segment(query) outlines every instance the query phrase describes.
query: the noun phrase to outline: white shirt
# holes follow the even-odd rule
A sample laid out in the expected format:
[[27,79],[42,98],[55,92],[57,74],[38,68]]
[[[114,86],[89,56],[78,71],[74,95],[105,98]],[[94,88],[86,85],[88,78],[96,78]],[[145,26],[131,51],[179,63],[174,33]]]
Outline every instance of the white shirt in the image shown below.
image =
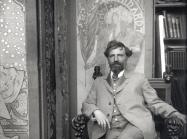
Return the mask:
[[[123,70],[118,74],[118,78],[122,77],[124,73],[125,70]],[[112,79],[114,73],[111,71],[110,75]]]

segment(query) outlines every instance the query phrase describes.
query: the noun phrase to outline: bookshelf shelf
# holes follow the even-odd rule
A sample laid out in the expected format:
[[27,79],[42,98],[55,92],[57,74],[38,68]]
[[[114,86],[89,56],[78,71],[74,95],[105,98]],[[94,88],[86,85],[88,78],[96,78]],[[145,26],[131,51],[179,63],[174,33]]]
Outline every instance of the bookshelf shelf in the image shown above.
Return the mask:
[[164,43],[169,44],[180,44],[183,45],[181,44],[185,45],[187,43],[187,39],[185,38],[164,38]]
[[163,3],[155,4],[155,8],[177,8],[177,7],[181,8],[185,8],[187,5],[186,3],[182,2],[176,2],[178,3],[174,2],[176,3]]

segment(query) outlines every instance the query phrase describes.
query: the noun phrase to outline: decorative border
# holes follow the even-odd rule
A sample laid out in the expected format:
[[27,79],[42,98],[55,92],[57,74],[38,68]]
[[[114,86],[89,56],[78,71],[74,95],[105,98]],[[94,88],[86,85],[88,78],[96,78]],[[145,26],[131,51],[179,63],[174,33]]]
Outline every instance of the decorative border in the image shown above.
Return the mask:
[[52,0],[44,0],[44,42],[42,48],[43,46],[45,51],[44,54],[45,62],[45,72],[46,74],[44,75],[46,80],[45,79],[46,88],[44,88],[46,92],[46,98],[47,106],[46,105],[47,111],[46,110],[47,118],[47,134],[48,139],[52,139],[56,138],[56,92],[55,73],[55,51],[54,32],[54,1]]
[[23,12],[25,13],[25,0],[13,0],[16,4],[20,6]]

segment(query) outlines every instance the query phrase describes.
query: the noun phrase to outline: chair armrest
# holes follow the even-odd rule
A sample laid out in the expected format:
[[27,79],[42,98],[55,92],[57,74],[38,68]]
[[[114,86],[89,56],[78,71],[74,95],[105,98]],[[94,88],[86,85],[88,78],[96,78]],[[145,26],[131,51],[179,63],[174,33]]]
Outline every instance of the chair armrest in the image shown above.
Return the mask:
[[167,131],[168,135],[171,137],[180,137],[183,133],[184,135],[184,124],[179,118],[175,117],[170,117],[172,118],[169,118],[165,120],[165,124]]
[[87,126],[87,122],[89,121],[89,117],[87,117],[87,116],[83,114],[80,114],[76,116],[72,119],[72,127],[75,131],[75,137],[80,137],[81,139],[86,138],[84,139],[88,139]]
[[[90,118],[83,114],[80,114],[76,116],[72,119],[72,127],[75,131],[75,137],[83,139],[88,139],[87,124],[87,123],[90,119]],[[177,137],[181,136],[181,133],[182,135],[184,129],[184,125],[181,120],[176,117],[173,117],[165,119],[164,123],[163,123],[166,128],[167,133],[169,137],[174,138],[172,137]]]

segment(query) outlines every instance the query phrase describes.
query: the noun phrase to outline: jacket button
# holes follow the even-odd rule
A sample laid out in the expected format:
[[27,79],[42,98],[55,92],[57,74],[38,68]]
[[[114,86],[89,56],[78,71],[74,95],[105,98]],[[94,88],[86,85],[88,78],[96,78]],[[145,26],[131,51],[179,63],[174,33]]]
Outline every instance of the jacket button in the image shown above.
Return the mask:
[[107,114],[107,117],[111,116],[109,115],[111,114]]
[[110,105],[111,105],[111,102],[107,103]]

